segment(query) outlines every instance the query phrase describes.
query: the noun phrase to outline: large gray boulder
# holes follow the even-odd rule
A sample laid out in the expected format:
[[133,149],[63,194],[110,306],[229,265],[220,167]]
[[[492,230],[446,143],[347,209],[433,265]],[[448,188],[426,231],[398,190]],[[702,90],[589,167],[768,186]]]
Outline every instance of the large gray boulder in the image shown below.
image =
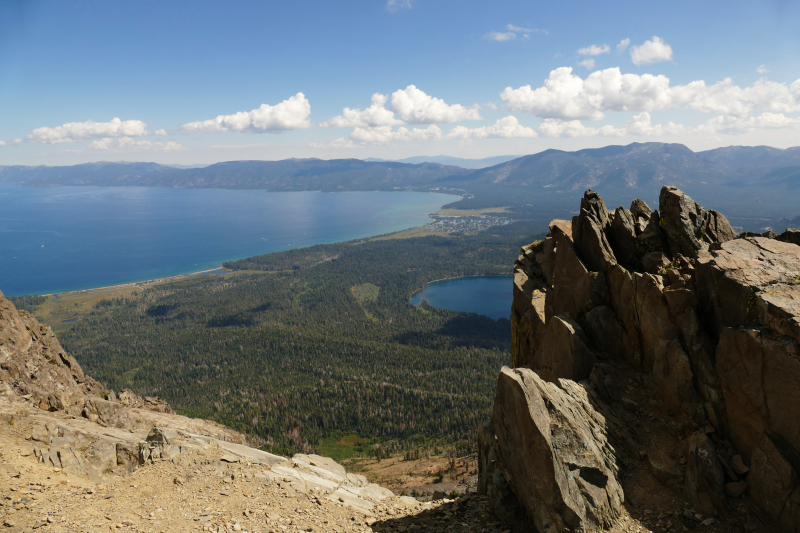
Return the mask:
[[85,401],[83,412],[83,416],[93,422],[105,427],[112,427],[124,429],[128,428],[131,424],[129,417],[128,410],[121,404],[97,398],[90,398]]
[[538,532],[601,531],[610,528],[621,512],[624,495],[617,479],[617,467],[613,449],[608,443],[605,420],[591,405],[582,386],[568,380],[558,380],[558,384],[545,382],[533,370],[505,368],[499,375],[491,425],[481,428],[479,441],[480,465],[479,492],[488,494],[496,512],[502,516],[514,509],[508,495],[513,494],[519,507],[523,508]]
[[659,204],[662,230],[665,232],[670,249],[673,255],[680,254],[690,257],[695,257],[698,251],[708,249],[710,244],[725,242],[735,239],[737,235],[726,218],[722,214],[712,210],[708,211],[698,204],[683,192],[674,187],[664,187],[659,198]]

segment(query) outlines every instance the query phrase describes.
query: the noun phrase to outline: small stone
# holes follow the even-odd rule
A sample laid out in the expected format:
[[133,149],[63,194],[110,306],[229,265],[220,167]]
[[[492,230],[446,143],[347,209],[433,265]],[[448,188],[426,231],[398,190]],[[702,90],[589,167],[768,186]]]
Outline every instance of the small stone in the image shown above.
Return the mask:
[[625,408],[626,409],[631,412],[636,413],[638,410],[638,404],[634,401],[628,398],[622,398],[622,403]]
[[706,519],[701,522],[701,525],[705,526],[709,526],[711,525],[716,521],[712,518],[709,518],[707,519]]
[[230,490],[223,490],[218,493],[221,495],[226,496],[230,496],[231,493]]
[[731,458],[731,466],[735,473],[743,476],[749,472],[749,468],[745,465],[741,456],[737,454]]
[[7,519],[4,520],[3,525],[6,527],[12,528],[16,527],[16,523],[12,520],[7,518]]
[[220,460],[229,463],[237,463],[239,462],[239,458],[229,454],[225,454],[220,457]]
[[725,493],[731,497],[735,498],[739,496],[744,493],[748,486],[748,483],[745,481],[738,481],[725,484]]
[[708,426],[705,426],[704,431],[707,434],[711,434],[715,432],[716,431],[714,427],[710,425],[706,425]]

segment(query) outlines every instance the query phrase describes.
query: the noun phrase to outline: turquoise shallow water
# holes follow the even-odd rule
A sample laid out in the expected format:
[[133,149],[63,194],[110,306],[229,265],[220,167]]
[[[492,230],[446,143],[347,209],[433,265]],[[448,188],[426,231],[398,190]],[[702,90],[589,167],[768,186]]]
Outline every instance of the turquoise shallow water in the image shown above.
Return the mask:
[[475,276],[449,279],[428,284],[424,290],[414,295],[411,299],[411,303],[416,306],[420,305],[426,299],[430,305],[437,308],[482,314],[494,319],[504,318],[509,319],[512,299],[512,276]]
[[269,193],[262,190],[180,189],[133,187],[62,187],[41,189],[0,185],[0,290],[9,295],[60,292],[132,282],[209,269],[220,266],[223,261],[316,244],[338,242],[402,230],[430,222],[427,216],[455,198],[451,195],[401,192],[363,192],[341,193],[299,192]]

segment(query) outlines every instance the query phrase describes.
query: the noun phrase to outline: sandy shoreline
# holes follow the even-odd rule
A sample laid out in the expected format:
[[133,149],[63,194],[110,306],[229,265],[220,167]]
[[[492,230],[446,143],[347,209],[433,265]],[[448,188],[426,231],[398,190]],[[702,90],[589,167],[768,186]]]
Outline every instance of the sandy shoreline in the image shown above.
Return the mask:
[[80,293],[88,293],[94,291],[137,286],[141,286],[187,278],[198,275],[216,271],[223,270],[223,267],[217,267],[217,268],[160,278],[139,281],[122,284],[100,287],[71,291],[66,291],[53,293],[43,294],[40,296],[57,296]]
[[[160,278],[139,281],[122,284],[70,291],[66,291],[43,294],[40,296],[56,296],[80,293],[87,293],[95,291],[136,286],[140,286],[176,280],[220,270],[224,270],[222,266],[217,268]],[[426,227],[426,225],[421,225],[389,234],[370,237],[365,238],[364,240],[373,240],[373,239],[410,231]],[[454,278],[446,278],[442,280],[435,280],[428,283],[434,283],[437,281],[441,281]],[[438,214],[438,212],[432,214]]]

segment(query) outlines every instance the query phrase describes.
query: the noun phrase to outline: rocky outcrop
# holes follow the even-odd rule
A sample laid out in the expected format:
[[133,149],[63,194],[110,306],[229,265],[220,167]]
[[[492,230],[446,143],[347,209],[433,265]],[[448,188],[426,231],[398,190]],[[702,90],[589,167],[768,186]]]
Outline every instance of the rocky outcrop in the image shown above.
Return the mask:
[[241,434],[214,422],[175,415],[165,401],[155,397],[142,398],[129,390],[123,390],[118,396],[84,373],[77,361],[65,352],[50,328],[41,325],[28,313],[17,310],[0,292],[0,416],[10,423],[20,418],[19,413],[32,409],[39,414],[29,436],[31,443],[30,453],[43,463],[74,475],[101,481],[112,475],[128,475],[145,462],[141,452],[141,442],[146,442],[149,429],[158,426],[198,439],[209,439],[233,446],[246,444],[246,438]]
[[24,311],[17,311],[13,304],[0,293],[0,386],[6,390],[27,397],[44,409],[55,410],[66,410],[78,412],[82,409],[81,399],[87,395],[94,395],[100,397],[106,392],[100,384],[84,374],[80,366],[74,358],[66,353],[49,327],[40,325],[31,315]]
[[142,397],[137,395],[129,389],[123,389],[118,396],[118,401],[127,407],[134,408],[141,408],[152,411],[169,414],[173,412],[171,408],[167,402],[157,397]]
[[[588,449],[602,449],[606,439],[614,439],[614,428],[602,422],[605,407],[596,401],[580,402],[566,391],[583,390],[586,399],[598,398],[637,411],[607,379],[610,369],[626,367],[637,373],[654,401],[663,402],[682,437],[683,471],[670,473],[651,461],[651,468],[663,484],[679,485],[706,514],[722,513],[745,492],[788,532],[800,531],[800,342],[800,250],[789,231],[780,236],[737,235],[723,214],[705,209],[675,187],[662,188],[657,212],[640,200],[609,213],[599,194],[588,190],[573,221],[552,221],[547,237],[523,248],[515,266],[512,314],[512,368],[501,374],[491,423],[478,432],[483,436],[486,473],[501,471],[514,498],[504,495],[506,509],[514,499],[535,522],[557,514],[565,524],[538,531],[591,530],[600,526],[596,516],[613,517],[614,505],[598,504],[587,514],[563,511],[567,484],[558,484],[554,499],[539,507],[529,504],[541,478],[532,479],[531,467],[522,460],[524,441],[500,438],[505,424],[513,418],[519,428],[546,428],[536,406],[543,401],[550,413],[559,403],[549,398],[570,396],[568,412],[597,422],[599,431],[573,433],[573,441]],[[557,448],[545,439],[537,445],[541,457],[559,457]],[[517,378],[519,392],[512,394],[507,383],[515,371]],[[616,464],[625,463],[624,449],[616,448]],[[486,481],[485,491],[500,486]],[[609,480],[617,473],[608,466]],[[494,464],[485,454],[493,450]]]
[[76,360],[63,349],[50,327],[39,324],[37,320],[25,311],[19,311],[0,292],[0,382],[1,392],[21,395],[43,409],[54,411],[66,411],[74,415],[81,415],[103,423],[103,419],[120,411],[119,405],[164,413],[172,413],[170,406],[162,399],[155,397],[142,398],[128,389],[123,390],[118,397],[113,391],[107,390],[98,382],[85,374]]
[[609,528],[620,514],[623,498],[622,490],[616,478],[618,470],[613,450],[606,437],[604,419],[590,404],[583,389],[572,381],[560,380],[558,384],[548,383],[531,370],[503,368],[499,378],[491,425],[482,428],[479,438],[482,459],[478,490],[489,496],[497,514],[506,517],[517,509],[506,509],[510,501],[520,504],[532,519],[537,531],[602,531]]

